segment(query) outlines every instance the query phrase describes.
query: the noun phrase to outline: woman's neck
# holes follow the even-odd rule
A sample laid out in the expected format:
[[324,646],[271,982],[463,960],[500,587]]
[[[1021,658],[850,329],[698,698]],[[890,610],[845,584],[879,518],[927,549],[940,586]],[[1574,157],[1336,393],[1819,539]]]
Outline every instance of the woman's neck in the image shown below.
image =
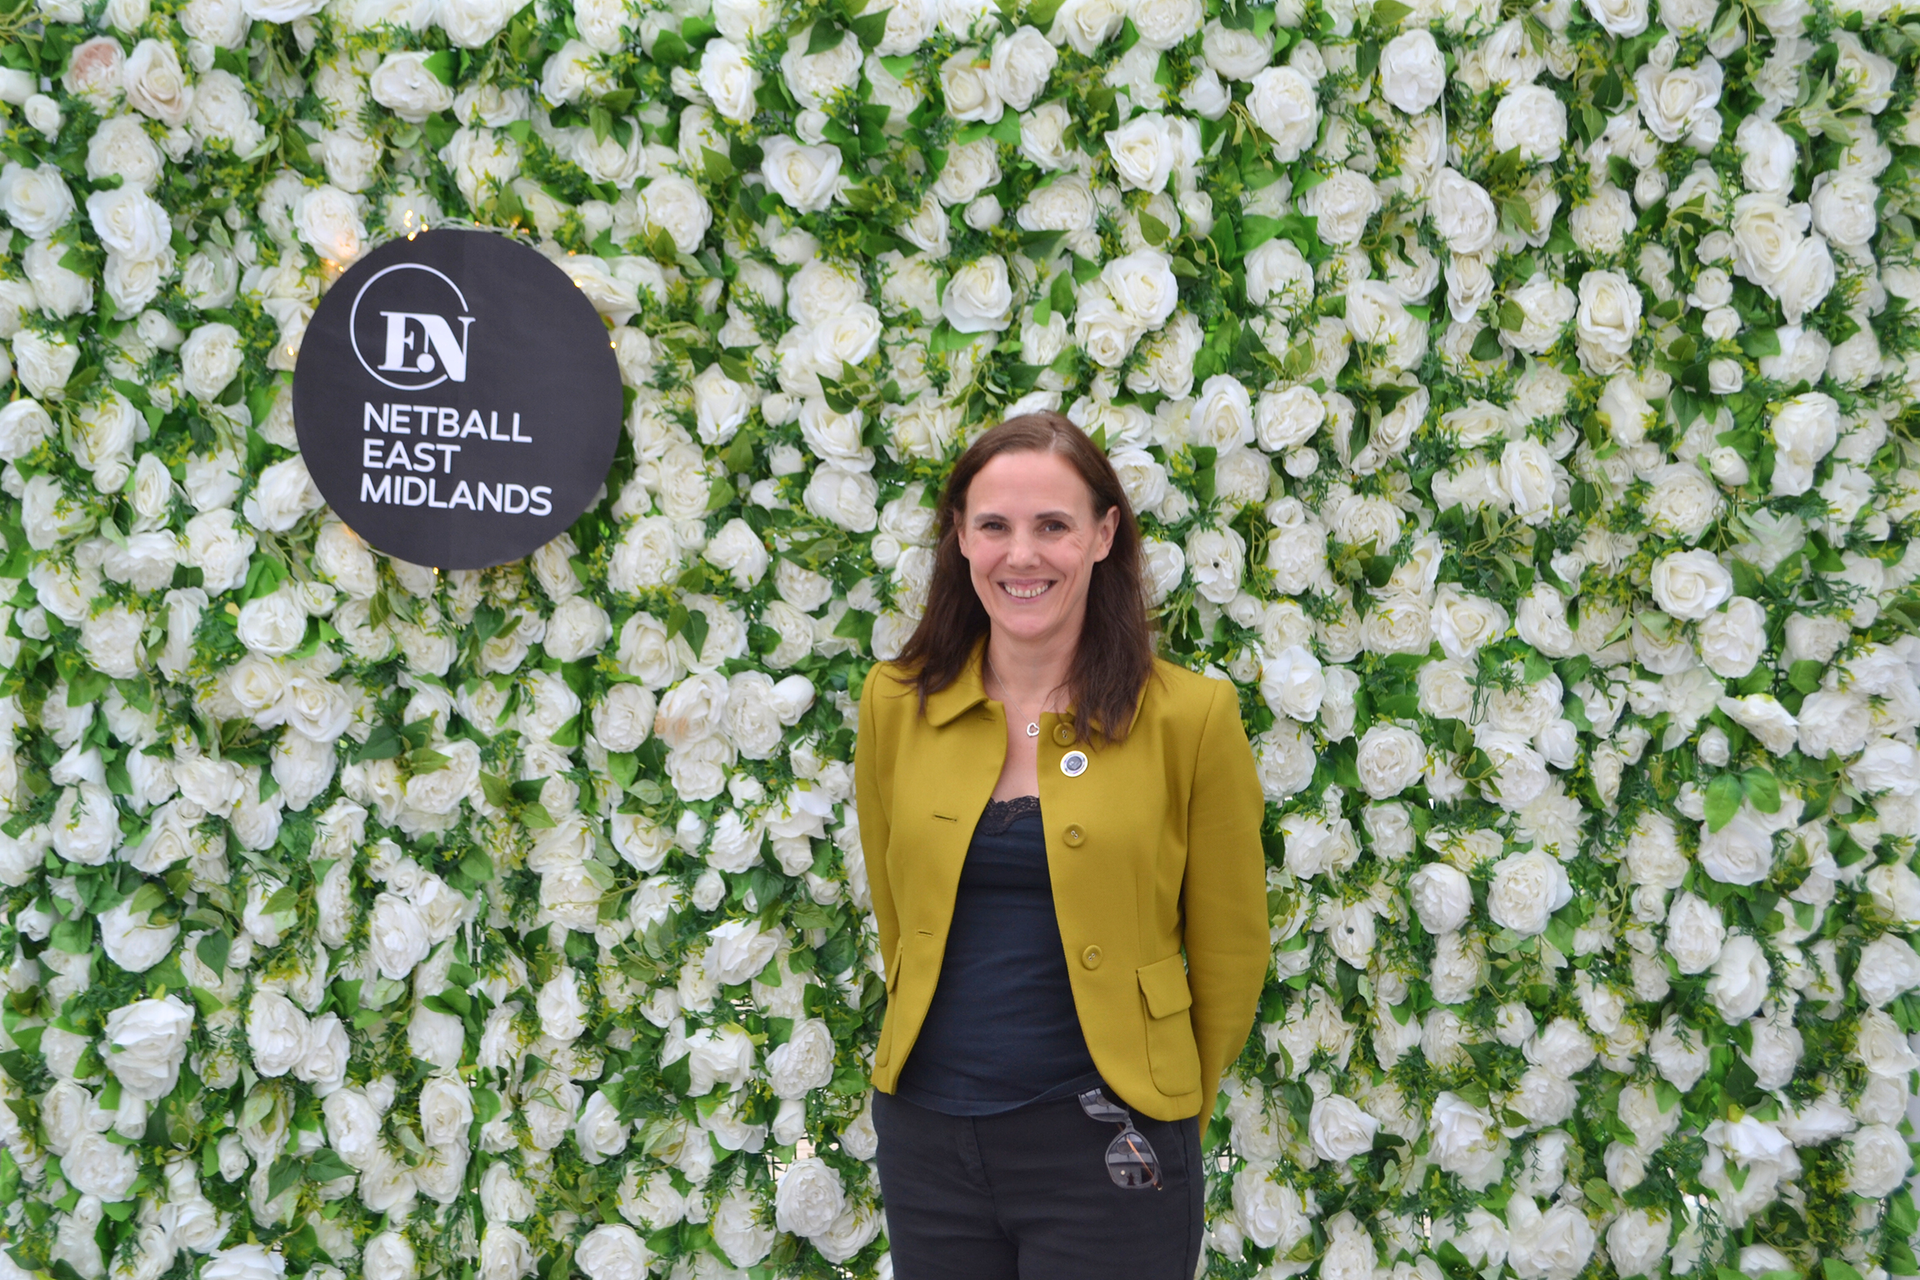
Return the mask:
[[[1070,678],[1079,633],[1028,639],[1009,636],[995,628],[990,632],[986,656],[1003,694],[1008,695],[1036,716],[1042,707],[1057,701],[1064,708],[1064,690]],[[1053,698],[1056,690],[1062,691],[1060,699]]]

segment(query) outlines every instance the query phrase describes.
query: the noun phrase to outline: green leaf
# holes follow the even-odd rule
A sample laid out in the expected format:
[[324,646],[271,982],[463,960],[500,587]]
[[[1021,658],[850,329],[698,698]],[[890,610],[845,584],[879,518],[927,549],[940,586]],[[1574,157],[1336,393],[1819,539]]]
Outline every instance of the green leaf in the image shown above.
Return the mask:
[[71,954],[83,954],[91,949],[93,940],[92,923],[90,918],[84,915],[79,920],[58,922],[53,927],[48,940],[55,949]]
[[454,87],[456,79],[456,69],[453,50],[441,50],[424,58],[423,65],[426,70],[448,87]]
[[1743,788],[1740,776],[1732,773],[1721,773],[1712,780],[1707,788],[1705,798],[1705,813],[1710,832],[1716,832],[1726,826],[1738,811],[1743,793]]
[[1138,216],[1142,235],[1150,245],[1157,246],[1165,243],[1170,237],[1169,228],[1161,221],[1149,214],[1143,212]]
[[520,820],[523,825],[531,829],[551,829],[558,825],[540,802],[534,801],[526,804],[521,811]]
[[1397,0],[1377,0],[1372,9],[1371,20],[1376,29],[1385,30],[1398,25],[1414,11],[1412,7]]
[[1781,805],[1781,796],[1778,781],[1772,773],[1765,768],[1755,767],[1746,770],[1743,776],[1746,797],[1756,810],[1770,814],[1779,812]]
[[815,56],[836,49],[845,38],[846,32],[836,25],[823,20],[813,23],[805,55]]
[[224,932],[212,931],[203,936],[195,947],[196,954],[205,965],[216,973],[224,976],[230,950],[231,940]]
[[1814,659],[1802,659],[1794,662],[1788,670],[1788,680],[1791,687],[1804,694],[1812,693],[1820,687],[1820,681],[1825,669],[1824,664]]

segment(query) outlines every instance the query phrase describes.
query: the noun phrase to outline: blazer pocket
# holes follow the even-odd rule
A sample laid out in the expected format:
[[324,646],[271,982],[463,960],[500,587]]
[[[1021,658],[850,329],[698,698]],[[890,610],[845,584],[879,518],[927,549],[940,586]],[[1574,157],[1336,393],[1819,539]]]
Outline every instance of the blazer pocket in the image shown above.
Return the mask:
[[892,954],[886,962],[885,987],[889,997],[887,1009],[875,1052],[874,1062],[875,1068],[883,1068],[889,1065],[896,1020],[891,998],[898,982],[900,963],[904,953],[904,936],[896,941]]
[[1165,1095],[1182,1095],[1199,1090],[1200,1063],[1190,1018],[1191,994],[1182,956],[1178,954],[1136,970],[1144,1008],[1149,1069],[1156,1088]]

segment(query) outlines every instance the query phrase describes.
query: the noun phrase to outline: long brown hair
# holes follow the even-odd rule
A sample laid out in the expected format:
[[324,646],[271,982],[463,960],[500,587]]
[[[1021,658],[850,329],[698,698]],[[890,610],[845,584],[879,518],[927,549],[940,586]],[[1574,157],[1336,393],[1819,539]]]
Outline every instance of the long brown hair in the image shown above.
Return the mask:
[[1002,453],[1052,453],[1066,458],[1090,490],[1096,521],[1116,507],[1119,515],[1110,551],[1092,567],[1083,626],[1068,678],[1077,741],[1090,742],[1092,732],[1115,744],[1127,736],[1141,691],[1153,671],[1153,633],[1146,606],[1142,574],[1141,532],[1122,485],[1106,455],[1072,421],[1055,412],[1038,412],[1009,419],[983,433],[958,459],[939,502],[936,559],[925,612],[897,660],[917,689],[923,715],[928,696],[950,686],[965,668],[976,643],[990,631],[990,618],[975,589],[959,541],[971,482],[987,463]]

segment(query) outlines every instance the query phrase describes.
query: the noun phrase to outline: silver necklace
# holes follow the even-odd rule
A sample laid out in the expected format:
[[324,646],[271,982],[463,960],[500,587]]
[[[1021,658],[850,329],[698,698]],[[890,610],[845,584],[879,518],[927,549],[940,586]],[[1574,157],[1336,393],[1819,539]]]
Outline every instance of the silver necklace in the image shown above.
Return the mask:
[[[998,677],[997,672],[992,668],[990,658],[983,657],[987,672],[994,680],[1002,685],[1003,694],[1007,695],[1005,699],[1011,705],[1010,691],[1002,678]],[[1038,737],[1040,730],[1037,721],[1028,721],[1025,727],[1026,737]],[[1020,712],[1020,708],[1015,705],[1014,710]],[[1018,718],[1025,719],[1022,712]]]

